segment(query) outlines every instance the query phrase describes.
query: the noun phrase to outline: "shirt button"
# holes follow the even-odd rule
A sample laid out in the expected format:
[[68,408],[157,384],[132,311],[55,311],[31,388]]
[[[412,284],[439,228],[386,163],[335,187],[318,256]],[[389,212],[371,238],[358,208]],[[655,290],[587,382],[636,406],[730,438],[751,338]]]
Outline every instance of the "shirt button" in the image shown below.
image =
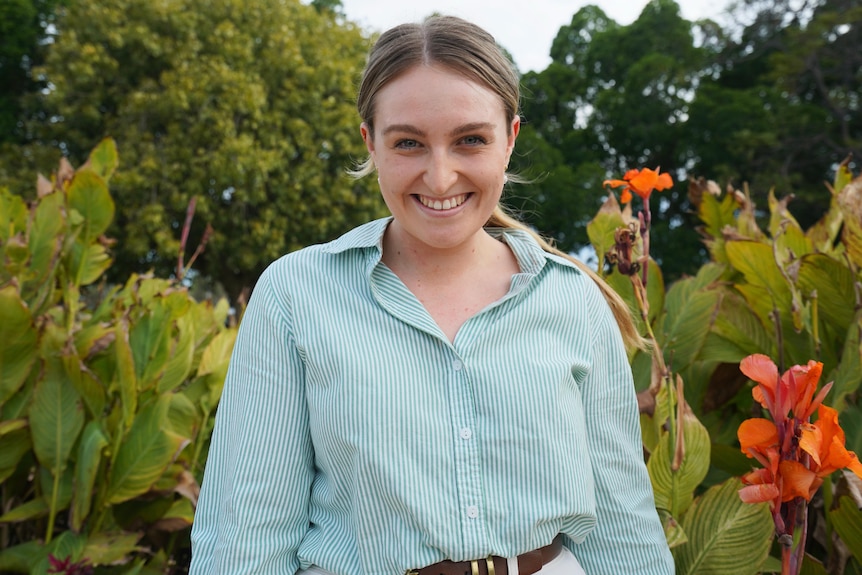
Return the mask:
[[463,366],[463,365],[461,361],[456,359],[457,360],[454,360],[452,365],[454,370],[458,371],[462,370]]
[[478,518],[479,514],[479,510],[477,506],[473,505],[467,507],[467,516],[472,519],[474,519]]
[[460,436],[462,439],[467,440],[471,439],[472,435],[472,431],[469,427],[465,427],[460,430]]

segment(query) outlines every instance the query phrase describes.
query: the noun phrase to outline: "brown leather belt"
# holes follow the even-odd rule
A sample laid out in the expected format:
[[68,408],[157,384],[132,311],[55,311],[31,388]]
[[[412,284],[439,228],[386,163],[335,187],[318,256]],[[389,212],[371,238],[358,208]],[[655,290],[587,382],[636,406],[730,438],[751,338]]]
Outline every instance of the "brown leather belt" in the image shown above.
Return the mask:
[[[405,575],[509,575],[507,559],[499,556],[490,556],[484,559],[469,561],[454,562],[449,560],[445,560],[420,569],[408,570]],[[550,545],[517,556],[519,575],[532,575],[540,570],[559,555],[562,549],[562,539],[559,534]]]

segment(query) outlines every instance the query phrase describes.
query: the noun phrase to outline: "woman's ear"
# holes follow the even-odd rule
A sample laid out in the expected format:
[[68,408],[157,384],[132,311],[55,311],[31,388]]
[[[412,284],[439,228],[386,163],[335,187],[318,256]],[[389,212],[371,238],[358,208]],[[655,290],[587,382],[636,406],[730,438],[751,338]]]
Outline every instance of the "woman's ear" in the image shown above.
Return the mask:
[[360,126],[360,131],[364,142],[369,153],[370,154],[374,155],[374,148],[373,135],[372,131],[370,127],[366,122],[362,122]]
[[507,156],[507,165],[511,155],[513,151],[516,139],[519,133],[521,120],[520,116],[516,115],[513,119],[511,123],[510,128],[508,135]]

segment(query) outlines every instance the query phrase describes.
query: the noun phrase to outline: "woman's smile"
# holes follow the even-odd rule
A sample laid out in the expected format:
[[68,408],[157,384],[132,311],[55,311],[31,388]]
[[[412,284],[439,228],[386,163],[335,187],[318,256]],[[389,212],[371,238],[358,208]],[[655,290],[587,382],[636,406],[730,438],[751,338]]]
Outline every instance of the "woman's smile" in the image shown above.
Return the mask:
[[414,195],[422,205],[434,211],[441,212],[450,212],[463,204],[468,198],[470,194],[462,194],[460,195],[443,199],[437,198],[433,198],[422,195]]

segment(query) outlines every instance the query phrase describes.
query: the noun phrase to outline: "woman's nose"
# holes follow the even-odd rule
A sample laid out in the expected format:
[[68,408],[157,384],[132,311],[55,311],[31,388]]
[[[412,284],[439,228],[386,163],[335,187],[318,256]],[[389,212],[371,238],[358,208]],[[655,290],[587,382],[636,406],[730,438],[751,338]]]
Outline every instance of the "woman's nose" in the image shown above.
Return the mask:
[[430,156],[425,170],[424,181],[431,192],[437,195],[445,195],[452,187],[458,179],[458,175],[455,163],[446,153],[435,153]]

